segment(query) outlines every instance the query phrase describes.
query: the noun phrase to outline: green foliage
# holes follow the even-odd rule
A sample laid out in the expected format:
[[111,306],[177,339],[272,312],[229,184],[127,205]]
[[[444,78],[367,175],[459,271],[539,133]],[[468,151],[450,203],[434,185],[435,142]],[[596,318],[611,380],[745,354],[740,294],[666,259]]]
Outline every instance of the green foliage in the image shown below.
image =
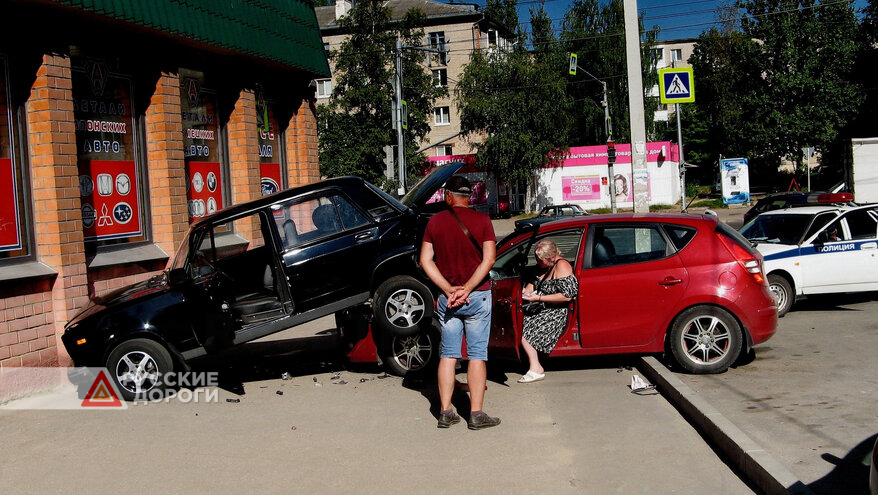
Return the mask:
[[778,179],[776,170],[781,158],[802,159],[801,147],[812,146],[827,159],[849,136],[843,134],[862,100],[861,90],[852,77],[855,58],[859,44],[856,17],[848,2],[816,2],[812,0],[741,0],[735,5],[747,12],[740,20],[740,29],[711,29],[700,35],[690,62],[694,69],[697,96],[695,105],[683,105],[682,118],[686,161],[702,167],[691,172],[703,183],[715,181],[718,156],[749,158],[753,183],[770,183]]
[[[405,45],[418,46],[424,44],[424,16],[420,11],[410,10],[401,22],[391,23],[390,9],[378,0],[363,0],[356,3],[348,15],[340,20],[341,28],[351,34],[340,47],[330,53],[330,58],[335,64],[335,85],[329,104],[318,108],[319,142],[321,173],[328,176],[356,175],[376,184],[384,184],[385,157],[384,146],[396,144],[396,132],[391,127],[396,41],[398,36]],[[416,168],[425,158],[415,153],[417,145],[429,131],[428,116],[432,117],[433,101],[446,92],[445,88],[436,88],[422,65],[424,55],[421,51],[403,50],[403,76],[404,98],[408,104],[408,129],[404,134],[408,165]]]
[[[595,0],[575,0],[566,14],[563,24],[562,38],[567,52],[577,53],[579,66],[594,77],[607,82],[609,95],[609,110],[614,139],[618,142],[630,142],[630,124],[628,102],[628,85],[623,0],[613,0],[602,6]],[[568,92],[575,100],[575,126],[573,134],[576,138],[575,146],[605,142],[607,138],[604,123],[604,111],[600,104],[603,97],[601,85],[586,74],[581,74],[570,78]],[[644,32],[642,18],[639,25],[643,37],[641,45],[641,61],[643,82],[645,115],[652,116],[657,108],[658,102],[657,98],[645,96],[658,78],[652,58],[657,28]],[[652,118],[646,118],[647,137],[651,140],[655,134],[655,125]]]
[[570,96],[565,92],[566,56],[554,38],[547,15],[542,8],[538,12],[531,11],[533,54],[526,51],[519,44],[512,51],[474,52],[457,85],[456,98],[460,111],[462,132],[477,137],[484,132],[484,142],[474,139],[478,151],[477,163],[506,180],[529,180],[537,169],[557,159],[568,143],[572,112]]

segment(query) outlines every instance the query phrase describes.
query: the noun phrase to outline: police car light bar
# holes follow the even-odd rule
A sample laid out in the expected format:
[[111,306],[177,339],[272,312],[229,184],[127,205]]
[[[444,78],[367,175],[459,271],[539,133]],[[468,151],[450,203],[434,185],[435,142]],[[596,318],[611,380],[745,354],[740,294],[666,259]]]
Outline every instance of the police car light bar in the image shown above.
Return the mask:
[[843,193],[813,193],[790,197],[788,201],[792,204],[820,204],[843,203],[847,203],[853,201],[853,194],[845,192]]

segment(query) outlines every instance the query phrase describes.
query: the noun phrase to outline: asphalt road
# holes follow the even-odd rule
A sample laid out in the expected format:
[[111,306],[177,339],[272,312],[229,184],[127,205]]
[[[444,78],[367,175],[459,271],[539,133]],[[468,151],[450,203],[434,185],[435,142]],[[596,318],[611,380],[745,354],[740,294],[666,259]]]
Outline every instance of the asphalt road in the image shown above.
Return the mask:
[[[754,493],[706,444],[694,428],[660,394],[634,395],[627,387],[636,371],[623,368],[635,361],[623,358],[557,361],[549,364],[547,380],[525,385],[514,383],[521,371],[517,365],[491,362],[485,411],[502,418],[502,425],[483,431],[469,431],[463,422],[447,430],[436,429],[437,396],[434,383],[408,381],[386,376],[375,368],[348,369],[284,351],[282,339],[254,354],[244,352],[221,361],[219,402],[194,404],[176,401],[137,406],[124,410],[18,411],[0,410],[0,435],[5,449],[0,469],[5,492],[14,493],[111,493],[132,489],[145,493],[356,493],[407,494],[444,492],[505,494],[532,493],[608,494],[678,493],[745,494]],[[458,392],[453,403],[466,415],[466,396]],[[289,381],[279,378],[283,370],[291,374]]]
[[868,457],[878,432],[878,411],[875,399],[878,388],[878,319],[878,292],[814,297],[802,301],[780,321],[777,334],[767,342],[756,347],[753,359],[720,375],[702,376],[678,374],[679,378],[759,444],[817,494],[868,494]]

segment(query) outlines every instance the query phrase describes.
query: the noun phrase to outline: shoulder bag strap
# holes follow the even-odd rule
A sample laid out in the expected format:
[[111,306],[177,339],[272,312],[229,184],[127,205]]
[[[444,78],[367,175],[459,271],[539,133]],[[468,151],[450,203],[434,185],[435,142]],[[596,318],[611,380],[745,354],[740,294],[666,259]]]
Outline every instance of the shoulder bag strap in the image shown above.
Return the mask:
[[475,248],[478,250],[480,257],[483,255],[481,247],[473,235],[468,229],[456,213],[453,208],[450,208],[450,211],[453,217],[456,221],[465,235],[467,236]]

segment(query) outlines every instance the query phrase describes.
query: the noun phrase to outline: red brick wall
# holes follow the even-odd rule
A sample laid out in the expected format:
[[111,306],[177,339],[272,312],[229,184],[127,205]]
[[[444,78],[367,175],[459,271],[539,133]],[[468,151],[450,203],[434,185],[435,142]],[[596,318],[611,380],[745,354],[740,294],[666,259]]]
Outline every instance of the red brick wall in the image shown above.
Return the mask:
[[[44,55],[25,106],[28,138],[35,239],[34,251],[37,259],[57,272],[57,276],[33,282],[6,282],[0,289],[0,367],[67,365],[71,364],[59,338],[65,324],[87,303],[89,295],[99,295],[145,279],[157,273],[154,264],[133,263],[92,270],[87,269],[81,217],[70,61],[65,55]],[[188,227],[179,79],[176,74],[163,73],[159,78],[145,114],[146,150],[150,200],[149,221],[155,243],[171,257]],[[255,93],[246,89],[240,95],[228,125],[232,205],[261,197]],[[314,101],[311,97],[303,102],[287,129],[287,148],[289,183],[294,186],[320,180],[317,154],[317,128]]]
[[301,105],[290,121],[287,133],[288,181],[291,187],[312,183],[320,180],[318,153],[318,142],[316,112],[315,106],[316,102],[312,97],[301,100]]
[[188,228],[188,212],[186,199],[186,179],[179,79],[179,75],[164,73],[159,79],[149,107],[146,112],[146,139],[153,241],[168,254],[170,260]]
[[[87,300],[88,294],[79,194],[70,62],[69,57],[45,54],[26,105],[29,148],[34,206],[35,233],[37,258],[58,273],[50,291],[29,293],[24,296],[24,311],[18,314],[33,313],[25,328],[17,331],[18,345],[12,346],[9,365],[15,365],[14,358],[19,357],[22,365],[52,364],[51,348],[58,348],[57,357],[62,364],[70,361],[57,338],[63,331],[63,326]],[[19,299],[6,300],[8,318],[10,309],[17,310]],[[11,328],[21,326],[21,318],[10,321]],[[53,331],[49,336],[43,325],[52,325]],[[45,306],[47,302],[52,306],[49,312]]]

